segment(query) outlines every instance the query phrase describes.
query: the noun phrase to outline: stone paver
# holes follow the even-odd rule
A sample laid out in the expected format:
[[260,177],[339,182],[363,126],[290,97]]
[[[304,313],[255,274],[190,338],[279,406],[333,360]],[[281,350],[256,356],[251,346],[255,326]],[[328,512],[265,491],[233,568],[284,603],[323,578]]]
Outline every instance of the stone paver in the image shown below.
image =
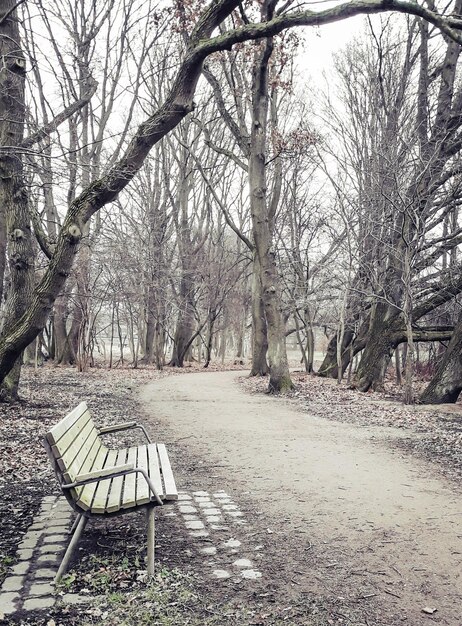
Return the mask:
[[38,579],[52,579],[54,578],[56,574],[56,570],[52,568],[48,567],[50,568],[41,568],[36,570],[35,573],[35,577]]
[[30,598],[25,601],[23,607],[26,610],[33,611],[48,608],[54,605],[55,600],[53,596],[49,597],[44,597]]
[[58,544],[62,542],[68,541],[68,536],[64,534],[54,534],[50,535],[45,535],[43,539],[44,543],[50,544]]
[[33,554],[33,549],[20,549],[16,554],[16,558],[19,560],[29,560],[32,558]]
[[36,561],[38,565],[43,567],[44,565],[51,566],[57,564],[61,561],[62,555],[58,555],[49,553],[47,554],[42,554],[38,557]]
[[61,600],[63,604],[79,604],[91,601],[94,598],[91,596],[86,596],[78,594],[70,593],[66,594],[65,593]]
[[42,583],[38,582],[31,585],[29,592],[29,596],[46,596],[54,594],[54,585],[49,583]]
[[2,586],[2,592],[12,592],[19,591],[23,588],[24,584],[24,576],[8,576],[5,580]]
[[29,567],[29,563],[26,561],[21,561],[15,565],[11,570],[11,574],[15,576],[23,576],[28,571]]
[[19,544],[19,549],[22,550],[32,550],[36,547],[37,543],[36,539],[26,539]]
[[182,505],[184,506],[179,506],[179,509],[181,513],[197,513],[197,509],[195,507],[188,505]]
[[185,524],[186,528],[187,528],[191,530],[195,530],[204,529],[204,523],[200,521],[186,521]]
[[19,599],[19,594],[12,592],[2,592],[0,595],[0,614],[8,615],[15,612],[19,606],[17,606]]
[[50,544],[45,544],[41,546],[38,550],[40,554],[44,554],[49,553],[54,554],[58,553],[62,553],[64,547],[62,544],[48,543]]

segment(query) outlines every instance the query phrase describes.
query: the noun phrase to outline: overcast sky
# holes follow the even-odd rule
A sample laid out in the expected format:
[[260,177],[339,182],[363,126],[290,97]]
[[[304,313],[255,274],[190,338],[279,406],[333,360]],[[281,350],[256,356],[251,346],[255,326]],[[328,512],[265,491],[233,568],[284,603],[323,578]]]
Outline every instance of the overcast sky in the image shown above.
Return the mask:
[[332,66],[332,55],[343,48],[355,35],[359,34],[363,27],[365,16],[358,16],[319,27],[306,28],[307,51],[303,56],[303,64],[306,68],[307,72],[315,79],[321,77],[323,72],[329,70]]

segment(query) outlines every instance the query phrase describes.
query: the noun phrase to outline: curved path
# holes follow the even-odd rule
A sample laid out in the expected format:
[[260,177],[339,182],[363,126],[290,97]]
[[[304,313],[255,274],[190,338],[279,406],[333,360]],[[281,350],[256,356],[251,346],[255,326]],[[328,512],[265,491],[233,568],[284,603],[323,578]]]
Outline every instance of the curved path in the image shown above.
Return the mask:
[[[260,515],[247,515],[253,524],[270,522],[281,553],[293,560],[293,573],[298,590],[349,600],[359,606],[380,606],[386,626],[403,623],[414,626],[430,622],[450,626],[460,626],[462,621],[462,505],[457,488],[434,475],[431,465],[406,455],[390,444],[390,439],[400,436],[391,429],[367,428],[329,421],[299,412],[287,400],[243,393],[234,379],[243,372],[212,372],[166,377],[143,388],[142,397],[147,415],[162,425],[162,431],[178,442],[186,456],[190,452],[213,468],[235,493],[251,493],[247,497]],[[423,608],[438,609],[432,616],[424,612]],[[218,489],[224,485],[216,479]]]

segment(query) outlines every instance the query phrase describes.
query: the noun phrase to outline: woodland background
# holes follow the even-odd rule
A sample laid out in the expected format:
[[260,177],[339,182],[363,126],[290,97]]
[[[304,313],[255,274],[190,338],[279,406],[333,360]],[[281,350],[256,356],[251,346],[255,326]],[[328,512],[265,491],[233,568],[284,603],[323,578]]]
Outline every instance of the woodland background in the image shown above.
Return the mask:
[[[285,345],[298,346],[305,371],[313,372],[315,351],[328,347],[317,374],[347,380],[358,391],[381,388],[393,357],[397,382],[404,385],[404,401],[415,401],[414,373],[425,371],[430,381],[420,396],[421,403],[456,402],[462,387],[460,294],[462,282],[459,245],[462,241],[459,207],[461,202],[462,90],[457,32],[462,0],[456,1],[447,19],[453,33],[417,15],[388,13],[366,18],[355,40],[335,56],[330,81],[318,84],[309,79],[310,51],[302,30],[290,28],[297,14],[310,23],[309,3],[266,1],[214,2],[209,10],[202,0],[164,3],[115,0],[1,1],[0,8],[0,277],[2,312],[0,367],[3,399],[17,399],[22,359],[37,366],[46,358],[84,370],[98,363],[110,368],[123,364],[183,367],[191,358],[207,367],[213,361],[250,362],[252,375],[269,375],[269,390],[275,393],[293,388]],[[263,39],[255,24],[276,24]],[[378,12],[382,3],[356,12]]]

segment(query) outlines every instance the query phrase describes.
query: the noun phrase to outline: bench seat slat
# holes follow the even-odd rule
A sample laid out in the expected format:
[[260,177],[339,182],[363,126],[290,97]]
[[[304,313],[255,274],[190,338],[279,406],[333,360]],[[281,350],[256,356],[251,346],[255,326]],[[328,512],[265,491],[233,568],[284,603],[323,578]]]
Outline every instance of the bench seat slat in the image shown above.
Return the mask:
[[[160,498],[163,499],[164,497],[164,491],[160,471],[158,455],[157,450],[157,445],[154,443],[152,443],[147,446],[148,457],[149,475],[152,482]],[[152,493],[150,498],[153,499]]]
[[[142,474],[138,473],[137,475],[136,492],[136,504],[139,505],[145,504],[149,502],[151,498],[151,493],[147,482]],[[139,468],[145,470],[149,476],[148,454],[146,445],[140,445],[138,451],[138,459],[137,463]]]
[[[124,477],[123,493],[122,508],[130,508],[136,505],[136,489],[137,473],[132,472],[134,473],[128,474]],[[137,467],[137,455],[138,447],[130,447],[127,452],[127,463],[132,463],[134,467]]]
[[169,459],[166,448],[164,444],[157,444],[157,448],[159,457],[163,481],[165,486],[164,495],[166,500],[178,500],[178,494]]
[[[112,478],[106,509],[106,512],[110,513],[120,510],[121,506],[123,485],[124,481],[124,476]],[[122,449],[118,451],[115,465],[122,465],[126,463],[127,453],[127,449]]]
[[[76,504],[86,510],[91,510],[93,499],[98,486],[97,482],[87,484],[83,487],[76,489],[78,499],[77,500]],[[94,455],[93,461],[90,467],[83,467],[82,470],[91,471],[103,467],[105,463],[108,452],[107,448],[98,440],[99,448],[96,455]]]
[[[111,485],[112,479],[105,479],[94,483],[97,485],[91,509],[91,512],[97,514],[103,514],[106,510],[108,494]],[[108,467],[115,466],[118,454],[117,450],[112,449],[108,451],[104,466]]]

